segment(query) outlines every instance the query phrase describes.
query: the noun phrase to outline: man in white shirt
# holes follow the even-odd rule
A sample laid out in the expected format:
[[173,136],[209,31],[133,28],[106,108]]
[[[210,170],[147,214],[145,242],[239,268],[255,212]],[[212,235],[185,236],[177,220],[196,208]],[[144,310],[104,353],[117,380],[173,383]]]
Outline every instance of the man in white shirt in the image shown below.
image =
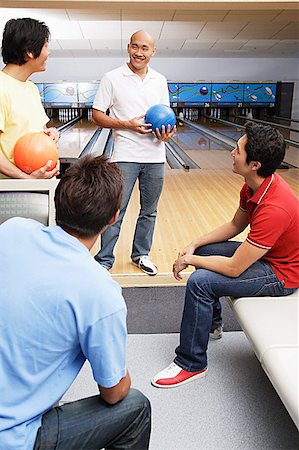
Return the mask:
[[[170,126],[162,128],[162,133],[151,129],[151,124],[145,124],[143,119],[147,110],[155,104],[164,104],[169,106],[169,96],[166,78],[148,66],[149,61],[156,51],[154,40],[146,31],[138,31],[132,35],[128,46],[129,62],[118,68],[105,74],[102,80],[93,104],[93,121],[101,127],[113,129],[114,146],[111,160],[117,163],[122,172],[124,180],[124,195],[121,207],[121,211],[117,222],[103,233],[101,243],[101,251],[94,257],[98,262],[109,270],[112,266],[115,259],[113,252],[118,239],[123,218],[137,179],[139,180],[140,200],[140,211],[136,226],[131,255],[132,262],[149,275],[157,275],[157,266],[148,257],[151,248],[157,212],[157,207],[164,180],[165,144],[173,135],[176,129],[171,130]],[[106,115],[108,108],[110,115]]]

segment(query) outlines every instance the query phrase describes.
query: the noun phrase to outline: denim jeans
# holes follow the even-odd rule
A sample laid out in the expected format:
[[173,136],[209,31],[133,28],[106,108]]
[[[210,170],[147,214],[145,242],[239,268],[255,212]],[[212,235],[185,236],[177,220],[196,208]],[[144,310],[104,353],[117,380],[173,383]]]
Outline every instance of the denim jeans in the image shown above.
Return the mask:
[[[210,330],[221,322],[221,305],[219,300],[221,296],[244,297],[249,296],[283,296],[291,294],[296,289],[284,288],[284,282],[278,280],[269,263],[261,259],[256,262],[245,271],[237,278],[228,277],[215,272],[203,269],[196,269],[188,279],[185,296],[185,301],[180,334],[180,343],[176,350],[175,362],[183,369],[191,372],[204,369],[207,365],[207,350]],[[232,256],[241,243],[230,241],[207,245],[197,249],[195,254],[203,256],[212,255]]]
[[151,429],[151,410],[149,401],[139,390],[131,389],[126,397],[115,405],[108,405],[98,396],[87,398],[53,408],[43,415],[42,424],[38,431],[34,448],[33,450],[98,450],[103,449],[144,450],[148,449]]
[[124,193],[119,216],[115,224],[111,225],[107,229],[101,236],[101,249],[95,258],[98,262],[107,268],[111,268],[115,259],[113,251],[118,239],[122,222],[136,181],[139,180],[140,202],[140,211],[135,230],[132,248],[131,257],[134,260],[141,256],[148,255],[151,248],[157,212],[157,206],[162,190],[164,179],[164,163],[143,163],[117,162],[118,165],[122,172],[124,180]]

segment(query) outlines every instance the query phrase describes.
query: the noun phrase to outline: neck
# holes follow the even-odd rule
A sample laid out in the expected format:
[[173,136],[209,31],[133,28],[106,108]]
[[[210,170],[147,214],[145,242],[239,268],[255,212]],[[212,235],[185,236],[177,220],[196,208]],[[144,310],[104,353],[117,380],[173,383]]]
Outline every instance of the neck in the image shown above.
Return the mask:
[[256,175],[252,177],[245,177],[245,181],[250,187],[253,191],[255,193],[259,188],[262,184],[265,179],[266,178],[261,177],[257,175]]
[[27,81],[28,79],[32,74],[33,73],[27,65],[26,63],[22,65],[12,64],[8,64],[1,70],[5,73],[13,78],[23,82]]
[[90,238],[81,238],[74,236],[75,237],[76,237],[90,252],[92,248],[97,240],[99,236],[99,234]]
[[136,69],[129,61],[128,66],[136,75],[137,75],[141,78],[144,79],[148,71],[148,66],[145,66],[145,67],[141,69]]

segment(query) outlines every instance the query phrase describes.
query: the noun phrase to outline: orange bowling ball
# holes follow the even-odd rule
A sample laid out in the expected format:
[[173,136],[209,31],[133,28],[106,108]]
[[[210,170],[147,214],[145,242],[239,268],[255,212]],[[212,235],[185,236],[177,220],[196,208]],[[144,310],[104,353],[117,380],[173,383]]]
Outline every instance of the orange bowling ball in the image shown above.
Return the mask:
[[56,144],[52,138],[43,132],[30,132],[19,138],[14,147],[13,153],[15,165],[23,171],[28,174],[44,166],[50,159],[54,162],[48,170],[49,171],[54,169],[58,160],[58,150]]

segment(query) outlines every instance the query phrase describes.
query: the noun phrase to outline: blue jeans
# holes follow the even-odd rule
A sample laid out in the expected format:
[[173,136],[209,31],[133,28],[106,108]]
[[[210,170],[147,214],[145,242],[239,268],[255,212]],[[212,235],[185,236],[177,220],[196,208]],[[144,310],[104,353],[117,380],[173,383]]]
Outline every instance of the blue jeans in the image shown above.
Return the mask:
[[149,401],[139,390],[131,389],[126,397],[116,405],[108,405],[98,396],[87,398],[53,408],[43,415],[42,424],[38,431],[34,448],[33,450],[84,450],[117,449],[130,450],[148,450],[151,427],[151,410]]
[[120,209],[120,213],[116,223],[108,227],[106,231],[101,235],[101,249],[95,258],[98,262],[107,268],[111,268],[115,259],[114,252],[114,248],[118,240],[121,226],[133,189],[137,179],[139,180],[140,202],[140,210],[139,215],[135,229],[131,255],[132,261],[141,256],[148,255],[151,248],[157,212],[157,206],[162,190],[164,179],[164,163],[142,163],[118,162],[117,164],[122,172],[124,183],[124,194]]
[[[291,294],[296,289],[284,288],[284,282],[278,280],[270,265],[262,259],[251,266],[237,278],[232,278],[204,269],[196,269],[188,279],[185,296],[185,301],[180,334],[180,343],[176,350],[175,362],[183,369],[191,372],[204,369],[207,365],[207,349],[210,330],[216,327],[221,321],[221,306],[219,298],[223,296],[241,297],[252,296],[285,296]],[[232,256],[241,243],[230,241],[207,245],[197,249],[195,254],[203,256],[212,255]]]

